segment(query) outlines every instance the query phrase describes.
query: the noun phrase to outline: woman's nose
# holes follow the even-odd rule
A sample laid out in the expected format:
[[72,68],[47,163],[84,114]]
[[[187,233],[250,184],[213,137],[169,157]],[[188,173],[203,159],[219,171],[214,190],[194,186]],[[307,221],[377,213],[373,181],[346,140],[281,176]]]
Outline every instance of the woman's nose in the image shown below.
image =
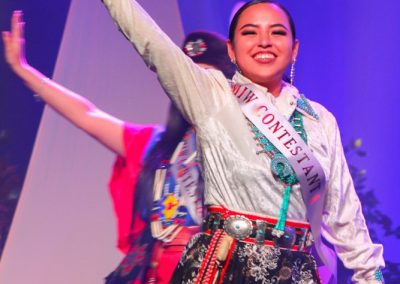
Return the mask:
[[261,34],[259,37],[259,46],[265,48],[271,46],[271,40],[269,35],[267,34]]

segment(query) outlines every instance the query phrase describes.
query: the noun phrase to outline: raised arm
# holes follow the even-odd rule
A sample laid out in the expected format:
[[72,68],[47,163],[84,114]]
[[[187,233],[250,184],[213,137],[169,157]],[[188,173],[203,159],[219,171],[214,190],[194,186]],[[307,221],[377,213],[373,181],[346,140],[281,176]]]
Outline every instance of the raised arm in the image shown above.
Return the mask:
[[50,80],[27,63],[24,53],[24,22],[22,22],[22,11],[15,11],[12,16],[11,23],[11,31],[6,31],[2,33],[6,60],[15,74],[21,78],[27,86],[43,100],[48,105],[67,119],[110,149],[120,155],[125,156],[122,137],[123,129],[123,122],[99,110],[96,106],[86,99],[56,83]]
[[[182,52],[160,28],[141,6],[135,0],[102,0],[118,27],[125,36],[133,45],[136,50],[150,68],[157,73],[161,84],[166,92],[184,115],[187,120],[194,124],[209,117],[212,113],[218,111],[219,106],[223,105],[226,96],[222,97],[215,92],[215,88],[225,88],[225,93],[229,92],[230,88],[222,73],[218,71],[208,71],[198,66]],[[221,85],[217,82],[223,82],[226,84]]]

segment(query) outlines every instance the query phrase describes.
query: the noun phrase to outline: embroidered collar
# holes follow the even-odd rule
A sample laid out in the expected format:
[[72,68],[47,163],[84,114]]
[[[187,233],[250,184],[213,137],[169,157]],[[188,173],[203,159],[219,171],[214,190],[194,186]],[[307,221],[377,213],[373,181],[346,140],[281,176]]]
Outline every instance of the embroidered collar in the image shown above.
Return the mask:
[[[304,115],[314,120],[319,120],[319,117],[317,113],[311,105],[308,99],[302,94],[300,94],[296,87],[293,86],[288,83],[284,82],[284,85],[280,94],[285,96],[290,97],[296,101],[296,109]],[[238,83],[243,84],[253,84],[258,89],[267,95],[268,91],[267,88],[255,83],[251,82],[249,79],[238,72],[237,71],[231,81]],[[275,104],[275,98],[270,96],[269,95],[269,99]],[[293,107],[292,112],[295,111]],[[293,114],[291,112],[289,116]]]
[[301,93],[299,98],[297,98],[297,103],[296,107],[301,113],[310,115],[310,116],[316,120],[318,120],[320,119],[318,115],[314,110],[306,97],[302,94]]

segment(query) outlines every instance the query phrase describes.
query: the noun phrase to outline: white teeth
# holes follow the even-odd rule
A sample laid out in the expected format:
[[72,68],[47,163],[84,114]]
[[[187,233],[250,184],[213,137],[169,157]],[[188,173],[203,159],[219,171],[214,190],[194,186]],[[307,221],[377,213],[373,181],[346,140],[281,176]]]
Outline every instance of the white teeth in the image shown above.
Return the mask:
[[258,59],[272,59],[275,57],[272,54],[268,53],[260,53],[256,55],[255,58]]

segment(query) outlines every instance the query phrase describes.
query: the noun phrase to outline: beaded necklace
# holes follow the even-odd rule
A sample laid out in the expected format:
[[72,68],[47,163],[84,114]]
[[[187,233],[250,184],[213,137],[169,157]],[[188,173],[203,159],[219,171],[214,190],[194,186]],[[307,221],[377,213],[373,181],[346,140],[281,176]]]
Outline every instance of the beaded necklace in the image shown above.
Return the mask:
[[[268,155],[271,159],[271,168],[273,175],[279,179],[285,186],[282,204],[280,210],[279,217],[272,234],[277,237],[281,237],[284,233],[285,226],[291,191],[293,185],[298,183],[298,179],[293,169],[288,160],[253,123],[249,121],[249,124],[257,142],[261,146],[262,150],[257,152],[257,154],[264,153]],[[307,142],[307,136],[304,127],[302,114],[296,109],[289,120],[290,123],[306,144]]]

